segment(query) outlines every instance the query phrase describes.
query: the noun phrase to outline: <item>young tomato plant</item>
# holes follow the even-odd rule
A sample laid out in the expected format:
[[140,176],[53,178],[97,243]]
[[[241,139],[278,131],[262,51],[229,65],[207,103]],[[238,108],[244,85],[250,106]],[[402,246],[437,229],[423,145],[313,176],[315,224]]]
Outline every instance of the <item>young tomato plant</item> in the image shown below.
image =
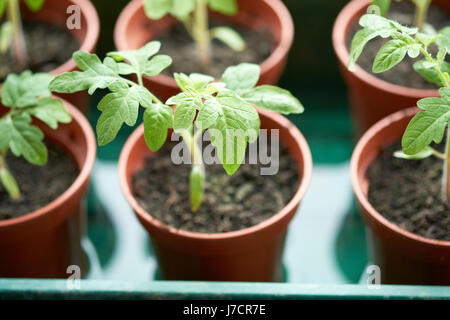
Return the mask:
[[[227,69],[223,75],[221,82],[215,82],[213,77],[200,74],[175,74],[174,77],[181,91],[165,103],[161,101],[142,85],[142,76],[156,76],[172,63],[170,57],[162,55],[156,55],[160,48],[160,42],[151,42],[137,51],[115,52],[109,53],[103,62],[95,55],[79,51],[74,54],[74,60],[82,71],[63,74],[55,78],[50,85],[51,91],[70,93],[87,89],[91,95],[98,88],[108,88],[111,92],[100,101],[98,108],[102,113],[98,121],[97,130],[99,144],[104,145],[112,141],[124,123],[132,127],[137,121],[140,105],[145,109],[143,118],[145,142],[152,151],[158,151],[166,142],[169,128],[180,134],[189,149],[192,162],[192,169],[190,177],[190,194],[192,211],[197,211],[202,202],[205,173],[202,154],[198,141],[202,136],[204,131],[208,130],[211,136],[211,142],[216,148],[218,156],[226,172],[230,175],[234,174],[244,159],[247,143],[255,141],[259,133],[260,121],[258,113],[252,104],[261,108],[286,114],[303,112],[303,108],[299,101],[288,91],[269,85],[256,86],[260,75],[260,69],[258,65],[244,63]],[[138,82],[133,82],[121,76],[135,74]]]
[[[416,8],[414,24],[421,31],[422,31],[426,22],[429,7],[432,1],[433,0],[409,0],[414,4]],[[388,11],[391,5],[392,0],[373,0],[371,5],[380,7],[380,14],[385,17]],[[395,0],[399,2],[403,0]]]
[[[402,151],[396,152],[395,157],[410,159],[422,159],[432,156],[438,157],[444,161],[443,193],[446,199],[450,199],[450,132],[448,128],[450,121],[450,85],[449,64],[446,60],[447,55],[450,51],[450,36],[446,34],[428,34],[420,33],[417,28],[407,28],[395,22],[376,15],[364,15],[359,23],[365,28],[357,33],[353,39],[350,66],[355,63],[367,42],[373,38],[379,36],[393,38],[380,49],[375,59],[373,67],[374,72],[383,72],[389,70],[399,63],[408,55],[413,58],[423,55],[425,59],[416,63],[415,68],[426,79],[442,87],[439,92],[441,97],[437,98],[426,98],[419,101],[417,106],[422,110],[410,122],[402,139]],[[447,145],[444,154],[429,146],[432,142],[441,143],[444,136],[447,129]],[[429,49],[432,43],[436,43],[439,50],[434,56]]]
[[[27,53],[23,30],[22,21],[21,23],[20,5],[19,0],[0,0],[0,20],[6,12],[7,20],[0,27],[0,52],[4,53],[11,48],[13,56],[20,65],[25,66],[27,62]],[[38,11],[42,6],[45,0],[24,0],[25,3],[31,11]]]
[[176,18],[182,23],[189,34],[194,40],[196,44],[201,65],[207,70],[210,63],[210,43],[212,39],[217,39],[236,51],[240,51],[244,50],[246,46],[245,42],[239,34],[231,28],[222,26],[209,29],[208,14],[208,7],[213,10],[228,15],[233,15],[237,13],[238,8],[236,0],[144,0],[144,8],[147,16],[151,19],[156,20],[160,19],[169,14]]
[[3,85],[1,92],[1,101],[3,105],[9,109],[5,115],[0,118],[0,181],[5,189],[13,199],[19,199],[21,195],[18,184],[9,170],[6,158],[8,152],[11,151],[15,157],[23,156],[30,163],[34,165],[44,165],[47,161],[47,149],[43,141],[44,135],[38,127],[32,124],[32,117],[39,119],[53,129],[56,130],[59,123],[70,123],[71,117],[60,100],[52,98],[48,86],[53,77],[49,74],[43,73],[32,74],[30,71],[26,71],[19,75],[13,74],[8,75]]

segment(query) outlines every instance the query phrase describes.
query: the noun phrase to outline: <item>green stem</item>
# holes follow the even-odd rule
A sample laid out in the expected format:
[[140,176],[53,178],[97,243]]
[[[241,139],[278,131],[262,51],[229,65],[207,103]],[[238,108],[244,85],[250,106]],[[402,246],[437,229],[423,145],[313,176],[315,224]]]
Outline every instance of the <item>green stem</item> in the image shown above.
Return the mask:
[[197,142],[198,134],[193,134],[192,130],[186,130],[181,134],[190,152],[191,157],[192,161],[192,167],[190,177],[190,194],[191,208],[193,212],[196,212],[199,208],[202,202],[203,195],[203,191],[205,176],[205,172],[202,155],[202,152]]
[[20,14],[20,9],[19,0],[7,0],[7,10],[8,18],[12,25],[13,31],[12,49],[14,58],[21,66],[25,66],[27,62],[27,57],[26,46]]
[[0,151],[0,182],[4,187],[10,196],[13,200],[17,200],[20,199],[21,195],[20,190],[17,183],[15,179],[10,172],[7,167],[6,161],[6,157],[8,150],[8,148],[6,148]]
[[416,27],[419,28],[419,31],[422,31],[427,17],[429,7],[431,3],[431,0],[416,0],[412,2],[414,2],[416,6],[415,23]]
[[447,132],[446,152],[445,154],[446,156],[444,168],[444,184],[443,193],[446,200],[450,199],[450,127],[449,129],[448,127]]
[[209,68],[210,60],[210,34],[208,28],[208,4],[207,0],[198,0],[194,13],[193,29],[192,33],[197,46],[200,62],[205,71]]

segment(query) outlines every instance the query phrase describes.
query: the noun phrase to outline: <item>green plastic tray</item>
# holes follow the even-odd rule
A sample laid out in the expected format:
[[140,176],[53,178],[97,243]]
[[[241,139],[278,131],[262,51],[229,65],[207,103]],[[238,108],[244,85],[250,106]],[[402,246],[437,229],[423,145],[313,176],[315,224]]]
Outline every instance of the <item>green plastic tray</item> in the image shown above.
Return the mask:
[[[305,115],[290,117],[306,137],[312,150],[315,165],[311,185],[298,213],[290,226],[284,258],[285,283],[239,283],[163,281],[159,279],[157,266],[147,234],[138,222],[121,193],[117,176],[117,158],[122,145],[132,128],[125,129],[116,143],[106,148],[100,148],[88,201],[89,206],[88,237],[82,242],[89,259],[91,268],[87,280],[82,280],[80,289],[67,289],[67,280],[4,279],[0,279],[0,298],[57,299],[75,298],[158,299],[166,298],[209,299],[219,298],[298,299],[412,299],[435,298],[450,299],[450,287],[398,286],[383,286],[376,288],[367,285],[366,265],[371,264],[367,261],[364,225],[356,208],[349,177],[349,160],[353,146],[351,126],[345,100],[339,91],[325,95],[298,92],[308,109]],[[90,117],[93,123],[99,115],[93,108]]]

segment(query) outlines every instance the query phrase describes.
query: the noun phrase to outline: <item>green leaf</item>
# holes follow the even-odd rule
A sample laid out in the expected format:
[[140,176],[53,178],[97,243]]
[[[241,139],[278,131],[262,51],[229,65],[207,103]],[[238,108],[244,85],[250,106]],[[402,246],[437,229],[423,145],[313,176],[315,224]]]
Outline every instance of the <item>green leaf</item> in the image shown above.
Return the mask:
[[381,73],[388,70],[392,68],[402,61],[405,57],[408,51],[408,44],[400,40],[392,40],[383,45],[376,57],[373,65],[373,69],[372,69],[374,73]]
[[357,32],[352,40],[349,63],[348,62],[348,67],[351,72],[355,71],[355,66],[365,47],[369,41],[376,38],[385,32],[384,30],[371,30],[365,28]]
[[27,6],[30,10],[34,12],[39,11],[42,7],[45,1],[46,0],[24,0]]
[[12,23],[9,21],[5,21],[0,27],[0,53],[6,53],[9,49],[11,45],[13,37],[13,30]]
[[264,85],[255,88],[241,95],[246,101],[259,107],[268,110],[273,111],[284,114],[298,113],[302,113],[304,110],[304,108],[298,99],[293,96],[289,91],[273,86],[268,85]]
[[436,40],[439,49],[446,49],[448,53],[449,51],[450,53],[450,26],[449,26],[440,30],[439,33],[442,37]]
[[234,93],[230,91],[219,92],[216,98],[217,104],[211,104],[210,107],[217,108],[218,116],[217,120],[214,124],[210,126],[211,142],[217,149],[218,156],[226,172],[231,176],[239,168],[245,156],[246,145],[249,140],[249,130],[256,130],[256,122],[259,128],[259,115],[251,105],[240,98]]
[[33,74],[29,71],[24,71],[21,75],[9,74],[4,83],[1,96],[3,105],[9,107],[23,108],[32,106],[38,103],[39,98],[48,97],[52,94],[48,88],[49,84],[53,77],[53,76],[47,73],[39,73]]
[[178,19],[183,20],[190,14],[194,11],[196,4],[196,0],[172,0],[173,2],[172,9],[171,7],[170,14],[172,15]]
[[[160,55],[153,57],[150,61],[149,59],[160,51],[161,43],[158,41],[151,41],[141,48],[137,50],[131,51],[120,51],[112,52],[108,53],[108,56],[113,57],[116,61],[120,62],[126,59],[130,64],[134,74],[141,75],[153,76],[160,73],[172,63],[172,59],[169,57],[164,55]],[[126,69],[127,73],[129,74],[130,69]]]
[[192,127],[196,114],[197,110],[201,108],[201,100],[197,98],[191,98],[185,100],[179,104],[177,106],[175,110],[173,127],[176,132],[181,132],[188,129]]
[[209,7],[213,10],[221,13],[229,15],[233,15],[237,13],[238,12],[238,8],[236,0],[208,0]]
[[234,50],[240,52],[244,50],[245,50],[246,46],[245,40],[240,36],[240,34],[233,29],[229,27],[216,27],[211,30],[211,34],[212,38],[214,38],[222,42],[229,47]]
[[163,17],[169,13],[172,8],[173,2],[173,0],[144,0],[144,9],[146,14],[150,19],[157,20],[161,19]]
[[7,0],[0,0],[0,19],[2,18],[5,11]]
[[254,88],[258,82],[260,77],[260,69],[259,65],[247,63],[243,63],[236,66],[228,67],[225,71],[222,77],[222,81],[226,84],[227,88],[234,91],[239,94],[247,91]]
[[[421,60],[416,62],[413,66],[415,71],[419,73],[422,77],[428,81],[428,82],[433,83],[440,87],[444,86],[443,85],[441,80],[437,72],[433,67],[433,65],[431,65],[425,60]],[[440,69],[444,72],[450,73],[450,63],[444,61]]]
[[397,151],[394,153],[394,157],[401,159],[410,160],[419,160],[428,158],[433,155],[433,149],[430,147],[426,147],[425,149],[413,155],[408,155],[406,154],[402,151]]
[[99,103],[98,108],[102,113],[97,124],[97,132],[99,145],[102,146],[107,144],[114,140],[123,124],[124,122],[129,126],[135,126],[138,117],[140,96],[138,87],[134,86],[129,89],[120,90],[106,95]]
[[16,181],[9,171],[6,168],[2,167],[0,169],[0,182],[8,193],[12,199],[16,200],[20,198],[21,194],[18,186]]
[[418,105],[423,111],[416,114],[409,124],[402,139],[402,144],[403,152],[408,155],[414,155],[424,150],[431,142],[440,143],[444,136],[445,131],[450,119],[450,89],[443,88],[439,91],[442,98],[426,98],[419,101]]
[[63,103],[58,99],[49,97],[39,100],[37,105],[26,111],[29,114],[39,119],[45,123],[51,128],[55,130],[58,128],[58,123],[70,123],[72,119],[70,114],[65,108]]
[[173,117],[172,113],[172,109],[166,105],[162,104],[154,104],[151,108],[147,108],[144,114],[144,134],[145,140],[149,148],[154,152],[158,151],[164,144],[167,138],[168,129],[172,127]]
[[221,111],[221,107],[219,103],[216,99],[212,98],[210,98],[205,101],[201,107],[197,116],[196,123],[203,129],[207,129],[215,125],[216,122],[219,116]]
[[384,17],[386,16],[389,10],[391,4],[391,0],[374,0],[371,2],[371,6],[377,6],[380,10],[379,14]]
[[0,120],[0,147],[3,149],[8,147],[16,157],[23,156],[29,163],[36,165],[44,165],[47,161],[47,149],[45,145],[42,141],[44,136],[40,129],[31,125],[31,117],[24,115],[12,117],[6,117]]
[[182,73],[175,73],[174,78],[177,84],[181,90],[185,92],[198,93],[203,90],[206,89],[210,82],[214,81],[214,78],[210,76],[196,73],[191,74],[188,76]]
[[172,58],[166,55],[158,55],[154,57],[151,60],[146,63],[145,68],[143,72],[144,75],[151,77],[155,76],[159,74],[168,67],[172,64]]
[[52,80],[49,87],[51,91],[62,93],[73,93],[81,91],[88,90],[88,93],[92,95],[97,89],[104,89],[119,81],[124,81],[114,69],[111,69],[111,65],[106,62],[107,64],[101,62],[97,55],[87,53],[82,51],[78,51],[73,54],[73,57],[78,67],[82,72],[77,71],[65,73],[58,76]]

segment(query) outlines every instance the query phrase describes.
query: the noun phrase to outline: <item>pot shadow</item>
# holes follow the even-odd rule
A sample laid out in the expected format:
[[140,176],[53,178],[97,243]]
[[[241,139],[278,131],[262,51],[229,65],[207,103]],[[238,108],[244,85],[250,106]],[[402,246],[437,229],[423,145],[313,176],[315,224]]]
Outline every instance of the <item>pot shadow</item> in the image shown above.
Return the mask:
[[117,238],[115,233],[115,229],[110,218],[109,219],[108,213],[100,198],[96,195],[95,188],[91,187],[88,194],[88,236],[95,248],[100,265],[102,269],[108,264],[112,257],[116,246]]
[[335,242],[335,258],[342,274],[352,283],[359,283],[361,276],[363,273],[368,261],[367,255],[366,242],[365,225],[359,213],[355,198],[353,196],[352,205],[342,221],[337,234]]

